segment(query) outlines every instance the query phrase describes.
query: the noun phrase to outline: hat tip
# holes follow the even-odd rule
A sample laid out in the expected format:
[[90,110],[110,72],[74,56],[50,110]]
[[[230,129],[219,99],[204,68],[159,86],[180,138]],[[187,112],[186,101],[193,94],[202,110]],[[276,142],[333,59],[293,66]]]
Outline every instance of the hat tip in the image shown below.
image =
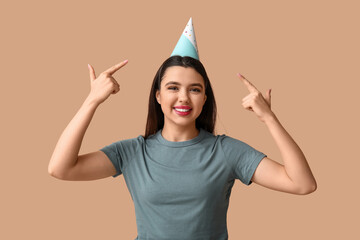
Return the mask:
[[171,56],[176,55],[185,56],[189,56],[199,60],[199,55],[197,47],[197,45],[195,37],[195,33],[193,27],[192,17],[191,16],[182,34],[171,55]]

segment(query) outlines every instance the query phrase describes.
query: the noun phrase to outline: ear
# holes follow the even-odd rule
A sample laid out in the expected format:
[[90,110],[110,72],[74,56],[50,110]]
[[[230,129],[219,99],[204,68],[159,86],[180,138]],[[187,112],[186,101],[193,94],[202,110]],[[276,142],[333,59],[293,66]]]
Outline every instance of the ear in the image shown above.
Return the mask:
[[207,96],[205,94],[204,99],[204,105],[207,99]]
[[160,101],[160,94],[159,90],[156,90],[156,98],[158,103],[161,104]]

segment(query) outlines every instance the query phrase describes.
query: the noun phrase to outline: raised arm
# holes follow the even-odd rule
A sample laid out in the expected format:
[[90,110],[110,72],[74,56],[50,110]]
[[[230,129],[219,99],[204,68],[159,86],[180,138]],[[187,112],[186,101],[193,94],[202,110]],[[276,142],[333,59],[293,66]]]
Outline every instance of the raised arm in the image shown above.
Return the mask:
[[[116,94],[120,89],[119,85],[115,79],[112,76],[117,70],[126,65],[127,60],[112,67],[100,74],[98,78],[96,78],[94,70],[89,64],[91,89],[90,93],[74,117],[70,122],[61,135],[56,145],[48,166],[48,171],[50,175],[60,179],[68,179],[67,175],[71,172],[74,175],[73,169],[81,169],[79,168],[75,168],[78,162],[78,156],[82,141],[86,131],[98,106],[108,98],[112,94]],[[81,167],[82,174],[87,171],[82,162]],[[111,162],[108,160],[108,165],[101,164],[108,170]],[[91,153],[85,156],[93,156]],[[103,153],[102,159],[106,159]],[[96,158],[99,159],[99,153]],[[99,169],[101,172],[103,169]]]
[[239,77],[251,93],[243,98],[243,107],[248,110],[253,111],[261,121],[265,123],[276,143],[281,153],[285,165],[283,165],[269,158],[265,157],[259,164],[252,177],[252,181],[258,184],[271,189],[301,195],[308,194],[316,190],[317,184],[305,157],[300,148],[281,124],[271,109],[271,90],[267,91],[265,99],[257,88],[244,77],[240,74],[238,74]]

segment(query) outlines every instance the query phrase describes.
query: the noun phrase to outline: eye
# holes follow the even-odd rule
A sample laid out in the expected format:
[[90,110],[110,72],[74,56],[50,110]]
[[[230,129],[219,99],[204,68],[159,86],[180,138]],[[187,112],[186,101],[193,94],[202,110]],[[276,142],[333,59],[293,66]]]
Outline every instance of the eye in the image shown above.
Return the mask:
[[172,87],[168,87],[169,90],[174,90],[178,88],[174,86],[173,86]]
[[[171,86],[166,89],[170,90],[178,90],[178,87],[174,86]],[[193,88],[194,89],[190,89],[192,90],[190,91],[201,92],[201,90],[197,88]]]
[[194,90],[196,92],[201,92],[201,90],[197,88],[193,88],[195,89],[191,89]]

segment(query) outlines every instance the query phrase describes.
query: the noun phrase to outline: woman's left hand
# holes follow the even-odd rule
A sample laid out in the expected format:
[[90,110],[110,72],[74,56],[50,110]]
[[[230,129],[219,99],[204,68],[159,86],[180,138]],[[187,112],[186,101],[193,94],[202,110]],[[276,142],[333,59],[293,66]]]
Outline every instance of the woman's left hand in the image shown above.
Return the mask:
[[242,104],[244,108],[250,111],[253,111],[259,118],[263,123],[267,119],[275,115],[272,111],[271,108],[271,89],[269,89],[266,93],[265,98],[263,97],[261,93],[252,83],[248,81],[245,77],[238,73],[238,76],[249,90],[250,94],[245,97],[242,99],[243,103]]

